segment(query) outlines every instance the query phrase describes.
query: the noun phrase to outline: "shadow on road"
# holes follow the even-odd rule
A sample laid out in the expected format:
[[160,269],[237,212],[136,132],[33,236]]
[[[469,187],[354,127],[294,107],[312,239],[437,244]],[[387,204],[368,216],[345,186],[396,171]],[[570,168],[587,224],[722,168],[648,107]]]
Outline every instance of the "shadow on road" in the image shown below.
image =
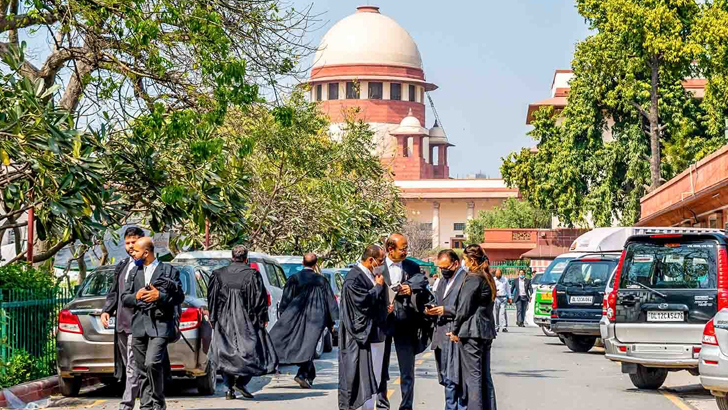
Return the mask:
[[542,374],[547,373],[563,372],[566,370],[554,369],[539,369],[535,370],[527,370],[515,372],[493,372],[497,375],[502,375],[507,377],[526,378],[561,378],[555,375]]

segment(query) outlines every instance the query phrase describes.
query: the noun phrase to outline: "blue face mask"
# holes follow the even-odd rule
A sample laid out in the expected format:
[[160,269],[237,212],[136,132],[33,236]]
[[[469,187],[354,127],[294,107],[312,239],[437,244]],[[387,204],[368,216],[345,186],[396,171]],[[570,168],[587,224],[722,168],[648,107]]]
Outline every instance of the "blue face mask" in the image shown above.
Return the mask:
[[521,279],[524,279],[525,277],[525,275],[519,275],[520,280]]
[[140,267],[142,267],[144,264],[144,259],[134,259],[134,262],[135,266]]

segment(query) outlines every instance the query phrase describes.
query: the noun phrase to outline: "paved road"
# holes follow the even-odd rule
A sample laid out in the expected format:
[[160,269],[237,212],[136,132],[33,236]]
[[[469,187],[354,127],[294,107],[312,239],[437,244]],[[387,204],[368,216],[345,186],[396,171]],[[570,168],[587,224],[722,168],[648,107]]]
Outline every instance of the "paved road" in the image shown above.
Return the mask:
[[[538,328],[514,328],[509,333],[500,335],[494,345],[492,365],[500,410],[582,410],[648,409],[715,410],[717,406],[711,396],[700,387],[698,378],[683,372],[673,373],[668,377],[665,388],[657,392],[642,392],[634,389],[627,375],[621,374],[619,365],[605,360],[601,349],[594,348],[589,354],[574,354],[556,339],[544,337]],[[251,385],[256,400],[225,401],[221,382],[214,397],[197,397],[192,384],[177,382],[171,391],[179,393],[168,399],[168,408],[189,410],[202,409],[323,410],[337,409],[337,365],[336,350],[317,361],[318,377],[312,390],[301,390],[292,380],[296,368],[284,367],[279,375],[254,379]],[[443,393],[437,381],[432,353],[425,353],[418,358],[415,409],[442,409]],[[54,398],[52,407],[65,408],[85,408],[95,410],[117,410],[119,401],[107,387],[84,392],[79,399]],[[393,357],[392,378],[390,385],[392,408],[396,409],[400,401],[396,362]]]

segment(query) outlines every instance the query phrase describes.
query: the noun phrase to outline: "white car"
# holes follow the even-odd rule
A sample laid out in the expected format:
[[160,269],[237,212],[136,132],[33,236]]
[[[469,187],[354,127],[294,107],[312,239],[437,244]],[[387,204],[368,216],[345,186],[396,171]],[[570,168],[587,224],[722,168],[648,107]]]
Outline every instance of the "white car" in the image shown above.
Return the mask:
[[[260,272],[269,295],[269,321],[267,329],[270,330],[276,322],[278,317],[278,307],[282,298],[282,294],[286,281],[286,276],[280,264],[272,257],[262,253],[250,252],[248,255],[248,264]],[[232,250],[224,250],[222,251],[203,251],[187,252],[177,255],[171,263],[174,265],[189,265],[201,268],[209,273],[219,268],[229,265],[232,261]]]
[[728,360],[728,316],[728,308],[724,308],[716,314],[714,318],[707,323],[704,329],[702,339],[702,344],[699,356],[699,370],[701,383],[705,389],[710,390],[715,398],[719,409],[724,410],[728,410]]

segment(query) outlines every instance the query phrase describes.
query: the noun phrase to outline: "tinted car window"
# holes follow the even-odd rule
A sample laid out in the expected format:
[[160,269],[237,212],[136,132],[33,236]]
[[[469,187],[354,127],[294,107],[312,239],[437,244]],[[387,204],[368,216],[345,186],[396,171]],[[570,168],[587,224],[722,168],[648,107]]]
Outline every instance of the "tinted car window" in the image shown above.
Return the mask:
[[616,263],[607,261],[601,262],[584,262],[572,261],[568,266],[565,272],[560,279],[559,283],[567,285],[602,286],[606,285],[610,274]]
[[532,285],[537,285],[541,284],[541,281],[543,276],[544,275],[539,273],[534,275],[531,282]]
[[701,242],[678,243],[633,243],[628,245],[623,270],[620,276],[620,288],[640,288],[637,283],[654,288],[672,288],[676,289],[685,288],[716,289],[717,285],[717,263],[716,259],[717,251],[717,243],[713,241],[699,241]]
[[106,271],[104,272],[92,273],[84,282],[79,293],[79,297],[89,297],[106,296],[112,287],[114,278],[114,271]]
[[284,271],[280,266],[274,265],[273,265],[278,278],[278,282],[279,284],[282,289],[285,285],[287,281],[288,275],[287,277]]
[[547,268],[542,277],[539,284],[551,285],[557,283],[559,279],[566,268],[568,262],[575,258],[556,258]]
[[279,287],[283,287],[279,284],[278,280],[274,265],[271,264],[266,262],[267,263],[263,263],[260,265],[265,265],[264,268],[266,275],[271,286]]
[[208,294],[208,289],[207,285],[209,282],[209,276],[202,271],[198,270],[195,271],[196,287],[196,293],[198,298],[206,299]]
[[282,263],[281,266],[284,272],[285,276],[285,278],[289,278],[290,277],[294,274],[299,272],[303,269],[303,265],[301,264],[289,263]]

